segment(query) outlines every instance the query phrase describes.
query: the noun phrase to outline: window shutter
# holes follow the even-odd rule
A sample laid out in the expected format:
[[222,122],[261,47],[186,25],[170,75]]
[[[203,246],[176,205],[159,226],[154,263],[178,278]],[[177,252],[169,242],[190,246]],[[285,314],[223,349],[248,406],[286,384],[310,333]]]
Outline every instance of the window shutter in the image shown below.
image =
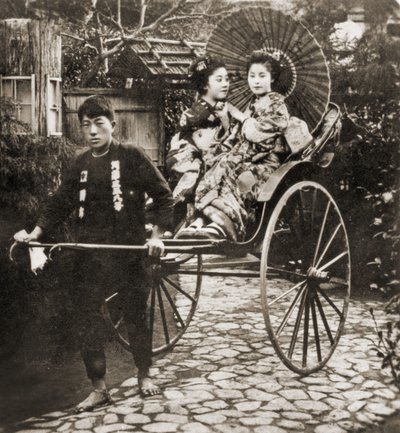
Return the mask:
[[12,99],[15,103],[15,115],[18,120],[28,124],[31,126],[33,132],[36,132],[35,111],[35,75],[33,74],[30,76],[0,76],[0,96]]
[[48,75],[47,80],[47,136],[56,135],[62,135],[62,125],[61,121],[62,109],[61,84],[61,78],[49,77]]

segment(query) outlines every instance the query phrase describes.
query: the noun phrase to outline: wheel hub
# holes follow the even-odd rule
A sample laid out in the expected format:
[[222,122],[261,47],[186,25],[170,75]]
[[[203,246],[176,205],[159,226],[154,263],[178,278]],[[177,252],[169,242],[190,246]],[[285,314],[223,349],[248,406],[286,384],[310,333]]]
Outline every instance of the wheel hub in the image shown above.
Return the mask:
[[329,272],[325,271],[318,270],[316,267],[310,267],[307,272],[307,277],[310,279],[323,282],[329,281],[330,277]]

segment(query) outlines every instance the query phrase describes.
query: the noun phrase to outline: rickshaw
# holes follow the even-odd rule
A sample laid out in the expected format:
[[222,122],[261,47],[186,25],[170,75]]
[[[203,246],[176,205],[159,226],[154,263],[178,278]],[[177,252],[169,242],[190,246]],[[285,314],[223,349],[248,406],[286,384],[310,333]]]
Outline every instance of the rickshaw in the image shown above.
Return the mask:
[[[245,85],[240,73],[244,66],[238,60],[238,45],[244,53],[263,46],[287,65],[286,86],[280,90],[294,100],[292,107],[313,129],[313,140],[300,151],[289,156],[263,186],[256,205],[257,221],[249,227],[246,239],[242,241],[195,239],[164,239],[166,254],[154,268],[148,304],[148,318],[152,339],[153,355],[164,353],[176,345],[189,326],[197,306],[204,277],[234,277],[243,279],[243,291],[248,284],[259,284],[261,307],[269,339],[277,355],[289,369],[301,375],[308,375],[324,367],[333,353],[343,332],[349,301],[351,282],[349,244],[344,221],[334,197],[320,179],[322,171],[329,166],[339,141],[341,113],[337,105],[329,102],[329,75],[322,51],[315,40],[303,25],[280,12],[254,6],[234,12],[219,24],[207,43],[207,51],[225,55],[227,67],[237,79],[232,87],[237,90],[232,102],[243,107],[248,100],[239,89]],[[129,345],[118,305],[118,293],[110,293],[105,300],[104,314],[118,341],[129,350]],[[140,245],[101,245],[73,243],[42,244],[30,243],[31,247],[45,247],[50,249],[49,254],[64,249],[144,251],[147,247]],[[314,71],[314,81],[304,76],[306,91],[315,90],[307,106],[295,90],[302,85],[302,60]],[[305,61],[298,53],[313,53]],[[15,244],[10,251],[11,258]]]

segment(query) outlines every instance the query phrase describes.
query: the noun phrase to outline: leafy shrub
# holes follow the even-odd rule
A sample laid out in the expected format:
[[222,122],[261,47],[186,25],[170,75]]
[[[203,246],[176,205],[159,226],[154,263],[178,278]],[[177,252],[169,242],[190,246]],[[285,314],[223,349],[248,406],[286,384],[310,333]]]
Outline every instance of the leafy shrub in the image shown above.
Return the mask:
[[75,146],[64,137],[40,137],[29,132],[28,127],[17,121],[12,114],[13,102],[1,98],[0,103],[0,200],[1,206],[12,208],[25,217],[31,217],[37,212],[41,201],[58,186],[60,171],[62,167],[75,152]]
[[370,313],[373,319],[376,333],[378,337],[378,343],[373,341],[373,348],[376,352],[378,357],[382,359],[381,369],[389,369],[394,384],[400,389],[400,307],[399,299],[394,297],[391,302],[387,306],[385,310],[388,314],[395,316],[389,316],[390,319],[386,322],[384,329],[379,328],[375,318],[374,312],[372,308],[370,309]]
[[166,86],[164,92],[164,104],[165,126],[165,141],[167,145],[174,134],[175,134],[182,112],[192,105],[195,96],[193,91],[187,90],[183,88],[181,89],[177,89],[172,86]]
[[352,197],[353,205],[347,210],[356,233],[362,229],[364,237],[361,243],[360,236],[355,238],[358,247],[363,253],[364,260],[360,260],[356,273],[364,276],[364,281],[370,288],[394,294],[400,289],[399,274],[399,245],[400,233],[398,224],[399,204],[399,154],[400,118],[399,114],[400,80],[400,42],[392,40],[384,34],[367,34],[359,42],[357,50],[346,67],[345,81],[346,90],[338,80],[335,87],[341,94],[341,102],[351,114],[356,123],[356,138],[344,143],[338,154],[340,164],[337,169],[338,179],[347,178],[349,182],[349,193]]
[[8,249],[11,244],[12,234],[25,226],[28,230],[35,221],[40,204],[46,196],[54,191],[58,184],[61,169],[75,152],[75,146],[63,137],[40,137],[29,132],[29,127],[16,120],[13,115],[13,101],[0,98],[0,218],[2,229],[0,236],[0,301],[2,314],[0,320],[0,355],[6,355],[17,349],[27,323],[31,325],[35,318],[40,321],[44,317],[54,316],[58,314],[54,309],[54,305],[51,301],[57,291],[52,289],[60,286],[61,280],[53,270],[50,278],[36,278],[28,271],[29,265],[26,261],[20,266],[16,266],[8,259]]

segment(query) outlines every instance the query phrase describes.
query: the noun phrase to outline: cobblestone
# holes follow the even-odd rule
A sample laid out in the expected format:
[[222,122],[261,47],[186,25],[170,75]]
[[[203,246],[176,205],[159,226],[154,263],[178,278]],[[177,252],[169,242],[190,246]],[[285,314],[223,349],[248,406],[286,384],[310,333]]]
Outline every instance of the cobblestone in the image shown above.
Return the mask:
[[[204,277],[203,290],[196,313],[188,330],[174,351],[155,361],[152,373],[162,390],[162,395],[146,400],[138,396],[137,378],[131,377],[112,389],[116,403],[93,412],[74,416],[62,410],[23,420],[15,431],[19,433],[51,433],[55,432],[92,433],[132,432],[169,433],[287,433],[293,432],[316,433],[334,433],[355,432],[379,422],[400,409],[400,396],[397,389],[387,383],[388,377],[381,372],[379,361],[370,349],[370,340],[375,338],[373,324],[369,319],[368,306],[356,301],[351,301],[348,326],[332,358],[323,369],[304,378],[287,369],[280,361],[267,337],[259,303],[259,289],[253,280],[225,279]],[[370,303],[379,321],[379,303]]]

